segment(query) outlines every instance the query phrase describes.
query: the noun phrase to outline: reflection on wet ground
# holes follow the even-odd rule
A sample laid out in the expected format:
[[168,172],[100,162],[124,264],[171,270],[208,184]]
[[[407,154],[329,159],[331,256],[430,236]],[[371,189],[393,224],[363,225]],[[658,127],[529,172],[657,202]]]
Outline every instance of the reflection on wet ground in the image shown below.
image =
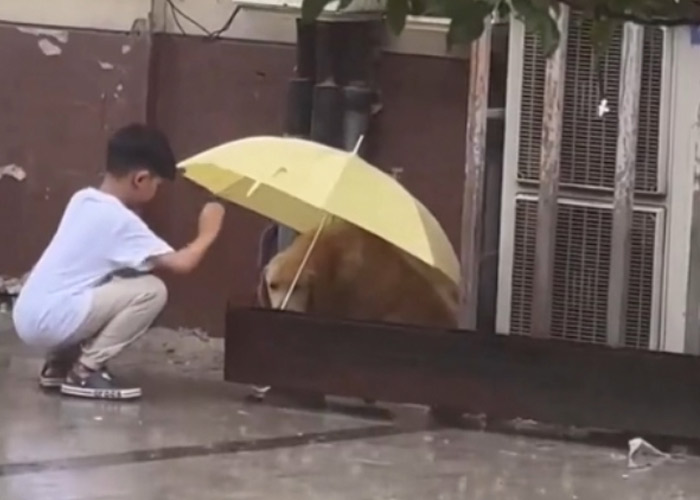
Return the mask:
[[183,499],[350,499],[354,500],[497,499],[700,499],[700,460],[676,455],[650,467],[630,468],[625,450],[475,431],[432,429],[408,417],[395,422],[333,412],[313,412],[245,403],[242,388],[221,382],[222,343],[185,332],[157,330],[121,359],[114,370],[144,383],[144,400],[134,403],[108,403],[66,399],[36,389],[36,375],[42,359],[22,348],[0,318],[0,500]]

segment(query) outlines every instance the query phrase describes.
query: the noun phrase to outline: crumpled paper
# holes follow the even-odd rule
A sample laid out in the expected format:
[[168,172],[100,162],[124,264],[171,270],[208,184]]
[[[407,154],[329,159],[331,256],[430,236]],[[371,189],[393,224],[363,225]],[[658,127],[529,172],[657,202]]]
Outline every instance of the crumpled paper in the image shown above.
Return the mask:
[[631,469],[635,469],[651,467],[659,464],[671,458],[670,454],[663,452],[640,437],[631,439],[629,442],[628,461],[628,467]]

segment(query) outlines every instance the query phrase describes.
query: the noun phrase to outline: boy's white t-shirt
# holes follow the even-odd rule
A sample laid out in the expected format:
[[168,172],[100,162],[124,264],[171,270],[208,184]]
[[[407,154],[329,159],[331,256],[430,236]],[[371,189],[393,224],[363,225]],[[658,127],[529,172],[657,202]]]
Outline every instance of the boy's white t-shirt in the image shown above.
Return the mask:
[[33,346],[49,348],[59,346],[73,334],[85,319],[91,306],[92,290],[111,276],[114,272],[128,268],[144,271],[151,270],[147,259],[174,251],[169,245],[151,231],[142,219],[115,197],[93,188],[85,188],[75,193],[68,204],[54,236],[30,274],[20,293],[13,310],[13,320],[17,332],[24,342]]

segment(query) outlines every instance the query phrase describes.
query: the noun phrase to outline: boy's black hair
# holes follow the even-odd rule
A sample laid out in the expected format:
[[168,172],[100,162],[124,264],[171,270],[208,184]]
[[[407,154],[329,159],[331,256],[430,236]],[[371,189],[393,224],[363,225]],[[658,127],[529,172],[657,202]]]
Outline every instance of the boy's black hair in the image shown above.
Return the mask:
[[109,140],[107,148],[106,171],[112,175],[121,176],[137,169],[147,169],[153,174],[164,179],[173,180],[176,176],[176,160],[168,140],[162,132],[155,128],[144,124],[136,123],[126,126],[116,131]]

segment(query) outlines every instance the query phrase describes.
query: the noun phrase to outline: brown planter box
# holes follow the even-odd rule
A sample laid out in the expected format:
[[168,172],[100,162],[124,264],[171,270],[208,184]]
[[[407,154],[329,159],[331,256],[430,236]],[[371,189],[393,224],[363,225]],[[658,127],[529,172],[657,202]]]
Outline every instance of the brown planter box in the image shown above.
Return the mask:
[[233,308],[228,311],[225,344],[225,380],[390,402],[446,406],[497,419],[523,418],[553,424],[689,439],[700,439],[700,357],[644,351],[515,336],[487,335],[464,331],[448,331],[333,320],[270,310]]

